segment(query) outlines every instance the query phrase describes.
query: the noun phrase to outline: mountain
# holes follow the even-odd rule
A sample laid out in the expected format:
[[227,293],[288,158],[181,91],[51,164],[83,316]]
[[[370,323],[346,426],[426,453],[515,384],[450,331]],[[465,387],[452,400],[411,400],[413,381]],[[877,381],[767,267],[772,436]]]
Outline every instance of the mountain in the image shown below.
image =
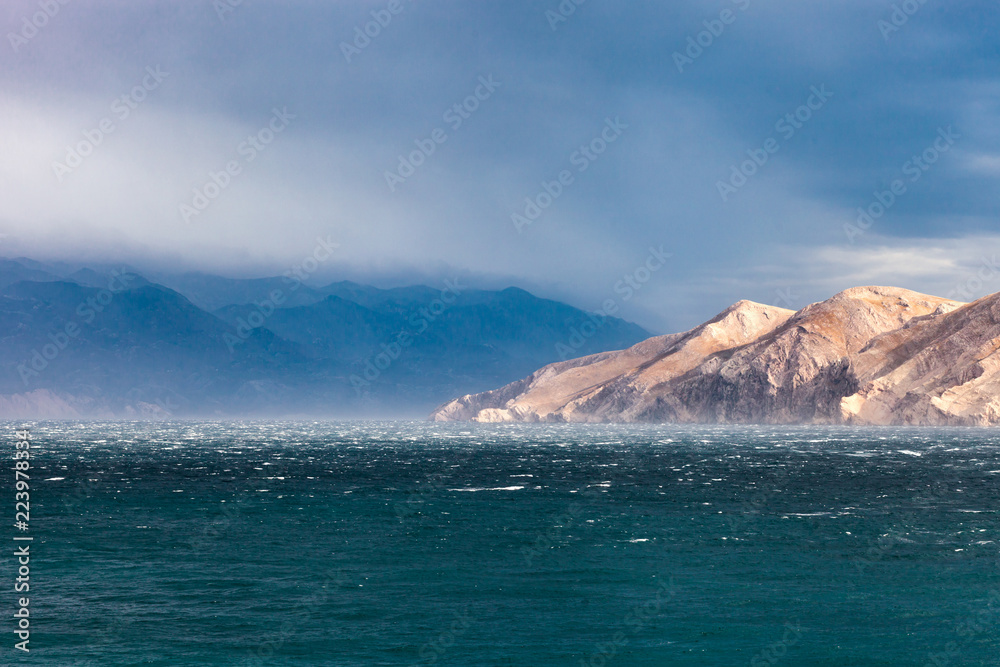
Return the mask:
[[[418,396],[439,398],[428,408],[464,388],[479,391],[522,375],[565,354],[573,342],[573,333],[596,318],[565,304],[536,297],[521,289],[509,288],[498,292],[466,289],[444,290],[420,286],[385,290],[352,284],[339,283],[319,290],[334,293],[314,304],[276,309],[264,326],[283,338],[297,343],[313,358],[332,360],[346,370],[351,387],[366,406],[385,412]],[[576,342],[584,352],[619,348],[621,342],[633,343],[649,336],[641,327],[609,317],[584,340]],[[215,314],[233,325],[248,321],[256,307],[251,304],[220,309]]]
[[21,281],[28,280],[42,282],[60,280],[59,276],[32,262],[4,259],[0,259],[0,289]]
[[273,291],[278,290],[285,294],[292,305],[304,305],[321,301],[325,295],[293,279],[286,277],[271,277],[248,279],[227,278],[203,273],[185,273],[177,275],[157,275],[153,278],[159,283],[184,295],[197,307],[210,312],[235,304],[248,304],[267,300]]
[[0,300],[0,327],[4,333],[0,339],[0,393],[8,398],[40,389],[78,409],[80,415],[107,416],[122,414],[189,413],[211,414],[217,411],[263,411],[291,395],[297,382],[312,371],[311,360],[294,345],[265,330],[255,331],[244,344],[229,352],[224,337],[233,330],[226,323],[192,305],[185,297],[160,286],[144,284],[128,289],[123,282],[115,292],[65,282],[19,282],[6,288]]
[[477,392],[512,380],[565,355],[566,344],[586,322],[599,321],[590,338],[573,341],[583,353],[619,348],[646,338],[650,334],[636,325],[612,318],[601,321],[583,311],[515,289],[496,291],[472,290],[451,282],[444,289],[421,286],[382,289],[345,281],[315,287],[282,277],[235,279],[204,274],[156,275],[154,282],[126,267],[90,267],[19,260],[0,260],[0,418],[134,417],[138,418],[263,416],[369,417],[421,415],[455,393]]
[[432,420],[599,422],[765,423],[961,425],[1000,425],[1000,293],[967,304],[893,287],[857,287],[796,312],[745,301],[735,304],[710,321],[684,333],[652,338],[621,351],[592,355],[545,366],[523,379],[494,390],[453,400],[433,411]]

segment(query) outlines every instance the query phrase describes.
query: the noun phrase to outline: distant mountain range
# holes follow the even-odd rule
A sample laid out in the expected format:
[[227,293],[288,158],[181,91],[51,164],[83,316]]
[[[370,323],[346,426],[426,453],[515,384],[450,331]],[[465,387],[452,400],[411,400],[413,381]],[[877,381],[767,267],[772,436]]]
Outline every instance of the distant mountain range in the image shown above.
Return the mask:
[[621,351],[601,353],[549,365],[501,388],[452,400],[433,412],[432,419],[490,422],[632,422],[914,425],[1000,425],[1000,292],[967,304],[892,287],[858,287],[840,293],[826,301],[812,304],[796,312],[743,300],[691,331],[652,338]]
[[643,328],[616,318],[600,318],[562,303],[539,298],[517,288],[494,291],[470,289],[456,280],[437,287],[417,286],[383,289],[346,281],[316,287],[288,277],[237,279],[194,273],[148,277],[126,267],[69,267],[16,258],[0,261],[0,417],[9,418],[315,416],[324,417],[421,416],[449,397],[507,383],[540,366],[570,356],[626,347],[649,336]]

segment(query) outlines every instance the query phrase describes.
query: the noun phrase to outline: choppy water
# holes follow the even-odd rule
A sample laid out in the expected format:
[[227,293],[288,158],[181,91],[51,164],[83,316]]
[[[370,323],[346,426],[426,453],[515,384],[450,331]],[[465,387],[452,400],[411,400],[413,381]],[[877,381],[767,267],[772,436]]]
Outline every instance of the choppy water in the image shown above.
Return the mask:
[[[406,423],[43,423],[32,426],[31,654],[14,651],[13,620],[3,629],[2,664],[75,665],[752,665],[893,666],[1000,665],[1000,431],[796,428],[698,428],[547,425],[498,426]],[[0,561],[4,610],[15,609],[12,525]],[[13,523],[13,471],[3,486]],[[13,423],[0,445],[14,452]]]

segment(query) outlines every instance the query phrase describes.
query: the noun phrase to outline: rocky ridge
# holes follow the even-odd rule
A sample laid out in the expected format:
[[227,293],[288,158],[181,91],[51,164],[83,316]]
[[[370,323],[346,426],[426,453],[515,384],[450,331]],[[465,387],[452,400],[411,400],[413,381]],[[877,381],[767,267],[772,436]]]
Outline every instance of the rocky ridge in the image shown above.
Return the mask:
[[1000,292],[968,304],[893,287],[854,287],[796,312],[746,301],[738,302],[708,322],[683,333],[651,338],[624,350],[598,354],[545,366],[526,378],[492,391],[464,396],[438,407],[430,418],[439,421],[516,422],[609,422],[981,425],[1000,423]]

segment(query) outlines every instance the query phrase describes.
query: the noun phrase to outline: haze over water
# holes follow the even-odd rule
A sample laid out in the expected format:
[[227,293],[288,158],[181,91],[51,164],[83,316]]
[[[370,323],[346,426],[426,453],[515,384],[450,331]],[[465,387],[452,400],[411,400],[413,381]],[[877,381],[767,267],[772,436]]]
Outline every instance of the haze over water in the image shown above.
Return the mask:
[[[32,662],[36,664],[471,665],[989,665],[1000,655],[997,486],[1000,475],[1000,431],[842,428],[438,424],[419,422],[257,422],[95,423],[47,422],[33,425]],[[6,549],[2,566],[10,572],[13,560]]]

